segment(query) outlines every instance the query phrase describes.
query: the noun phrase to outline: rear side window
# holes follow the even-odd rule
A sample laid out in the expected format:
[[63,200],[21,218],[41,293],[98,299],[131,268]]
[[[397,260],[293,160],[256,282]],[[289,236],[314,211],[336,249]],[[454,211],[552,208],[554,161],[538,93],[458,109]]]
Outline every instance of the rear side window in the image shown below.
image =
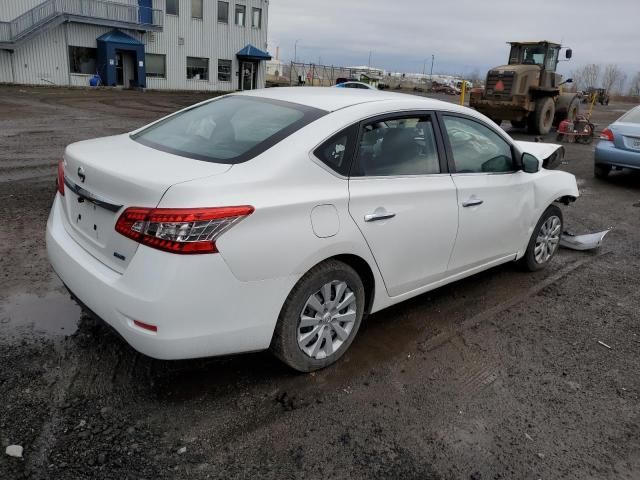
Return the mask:
[[315,156],[331,169],[343,176],[348,176],[351,165],[351,162],[358,132],[358,126],[354,125],[338,133],[325,142],[313,152]]
[[190,158],[218,163],[233,164],[244,162],[258,155],[299,129],[325,114],[325,111],[292,103],[261,98],[238,96],[228,96],[187,110],[158,123],[132,136],[134,140],[152,148]]
[[618,120],[618,122],[631,123],[633,123],[640,124],[640,108],[636,107],[625,114]]
[[404,176],[427,175],[440,173],[439,160],[433,126],[429,115],[423,116],[412,116],[373,121],[364,125],[353,170],[351,176]]

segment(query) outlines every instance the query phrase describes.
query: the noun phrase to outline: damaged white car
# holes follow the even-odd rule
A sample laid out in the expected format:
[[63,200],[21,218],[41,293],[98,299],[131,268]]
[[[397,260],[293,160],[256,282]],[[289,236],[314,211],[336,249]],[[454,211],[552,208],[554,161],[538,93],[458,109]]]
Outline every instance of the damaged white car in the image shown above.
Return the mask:
[[505,262],[518,261],[531,271],[545,267],[557,252],[564,222],[557,202],[569,203],[580,195],[573,174],[544,168],[560,161],[563,147],[515,141],[477,111],[430,99],[377,91],[321,88],[279,88],[224,96],[189,108],[129,134],[77,143],[68,147],[59,168],[57,193],[47,227],[47,246],[51,264],[70,290],[84,305],[115,328],[134,348],[154,358],[177,359],[270,349],[293,369],[310,372],[339,360],[353,341],[364,316],[425,292]]

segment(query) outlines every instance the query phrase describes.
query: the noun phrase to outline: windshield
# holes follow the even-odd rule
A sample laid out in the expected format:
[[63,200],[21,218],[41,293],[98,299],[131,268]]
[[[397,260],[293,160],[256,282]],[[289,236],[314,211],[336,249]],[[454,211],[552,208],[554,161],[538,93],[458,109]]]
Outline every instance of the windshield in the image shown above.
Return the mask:
[[509,64],[523,64],[544,66],[545,56],[547,49],[545,45],[514,45],[511,49],[509,60]]
[[315,120],[327,112],[293,103],[261,98],[235,95],[224,97],[195,107],[172,116],[132,136],[133,139],[149,147],[190,158],[218,163],[233,164],[244,162],[258,155],[299,129]]

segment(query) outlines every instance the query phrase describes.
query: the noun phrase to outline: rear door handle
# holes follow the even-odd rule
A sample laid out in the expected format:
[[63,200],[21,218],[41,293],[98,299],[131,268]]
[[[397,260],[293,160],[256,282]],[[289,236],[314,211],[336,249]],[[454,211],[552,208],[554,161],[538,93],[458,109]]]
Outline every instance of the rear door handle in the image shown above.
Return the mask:
[[383,220],[390,219],[396,216],[396,214],[394,213],[389,212],[385,211],[381,211],[375,210],[377,211],[371,214],[365,215],[364,220],[366,222],[370,222]]
[[473,197],[468,200],[464,202],[463,202],[462,206],[465,207],[477,206],[483,204],[483,200],[477,198],[473,198]]

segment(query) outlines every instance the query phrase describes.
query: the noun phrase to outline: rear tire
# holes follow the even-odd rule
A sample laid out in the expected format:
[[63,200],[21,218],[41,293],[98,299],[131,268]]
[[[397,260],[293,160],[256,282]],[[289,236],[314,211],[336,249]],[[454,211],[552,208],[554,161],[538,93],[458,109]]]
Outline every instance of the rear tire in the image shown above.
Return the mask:
[[517,262],[525,269],[532,272],[545,268],[558,251],[560,240],[563,230],[563,220],[562,211],[555,205],[551,205],[545,210],[533,231],[524,256]]
[[293,369],[302,372],[309,372],[327,367],[337,361],[348,349],[357,333],[363,316],[365,305],[365,291],[362,281],[356,271],[345,263],[335,260],[328,260],[316,266],[304,275],[293,288],[283,306],[275,329],[270,348],[273,354]]
[[544,135],[548,133],[552,127],[555,113],[555,104],[552,98],[547,97],[536,100],[536,109],[534,113],[529,116],[529,125],[530,133],[541,135]]
[[600,164],[595,164],[594,167],[594,176],[597,178],[602,179],[606,179],[608,176],[612,168],[610,165]]

